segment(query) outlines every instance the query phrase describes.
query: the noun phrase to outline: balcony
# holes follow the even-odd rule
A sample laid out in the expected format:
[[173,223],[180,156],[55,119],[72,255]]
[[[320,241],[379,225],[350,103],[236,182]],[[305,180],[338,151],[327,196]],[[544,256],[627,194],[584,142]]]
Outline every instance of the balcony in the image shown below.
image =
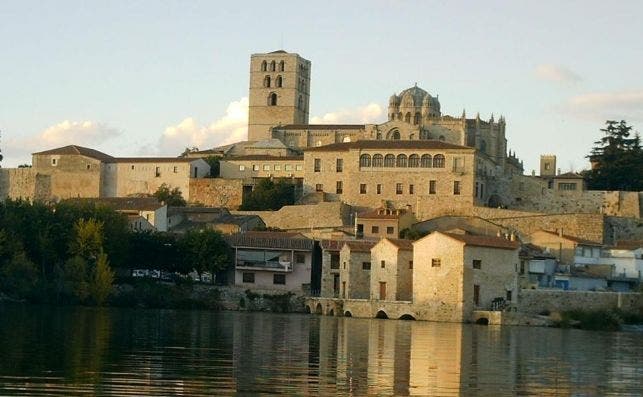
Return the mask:
[[236,263],[236,269],[249,270],[262,270],[266,271],[287,272],[293,272],[293,267],[291,262],[269,261],[255,261],[241,260]]

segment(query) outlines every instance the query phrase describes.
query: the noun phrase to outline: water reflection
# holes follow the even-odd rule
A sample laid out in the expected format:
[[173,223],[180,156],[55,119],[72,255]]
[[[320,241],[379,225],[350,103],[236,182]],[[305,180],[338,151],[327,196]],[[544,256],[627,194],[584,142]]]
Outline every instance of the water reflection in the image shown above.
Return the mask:
[[0,395],[30,394],[65,395],[79,394],[124,395],[224,395],[237,394],[334,395],[531,395],[548,396],[585,395],[642,395],[643,369],[638,362],[643,355],[643,336],[635,333],[606,333],[536,328],[492,327],[407,321],[373,320],[321,316],[254,313],[222,313],[151,310],[119,310],[0,305]]

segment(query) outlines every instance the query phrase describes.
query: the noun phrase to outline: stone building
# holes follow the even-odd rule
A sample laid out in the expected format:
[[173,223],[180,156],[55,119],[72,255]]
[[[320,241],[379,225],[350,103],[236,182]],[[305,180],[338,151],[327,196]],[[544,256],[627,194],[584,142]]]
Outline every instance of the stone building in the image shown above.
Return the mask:
[[425,305],[427,312],[432,312],[436,320],[462,322],[470,319],[474,310],[490,310],[493,301],[499,298],[509,301],[516,299],[518,288],[519,243],[498,237],[494,237],[435,232],[413,243],[413,304],[418,305]]
[[127,215],[131,228],[138,231],[145,230],[151,230],[163,232],[168,231],[168,207],[165,203],[159,202],[155,197],[112,197],[108,198],[102,198],[72,199],[68,201],[83,203],[92,203],[95,205],[110,208],[120,213]]
[[383,238],[371,248],[370,298],[374,300],[405,301],[411,301],[413,294],[413,246],[411,240],[406,240],[394,238]]
[[400,232],[405,229],[409,228],[416,221],[412,212],[403,209],[379,208],[374,210],[364,212],[357,215],[356,220],[356,237],[369,239],[390,238],[396,238],[400,237]]
[[534,245],[545,249],[554,256],[561,264],[570,265],[574,264],[575,257],[578,250],[590,253],[586,256],[598,258],[600,254],[601,243],[596,242],[563,233],[562,228],[556,232],[543,230],[535,231],[528,236],[529,242]]
[[340,294],[340,252],[345,242],[341,240],[322,240],[320,243],[320,247],[322,251],[321,282],[320,296],[328,298],[339,298]]
[[339,275],[340,289],[340,297],[343,299],[368,299],[370,295],[371,248],[374,246],[375,242],[359,241],[346,241],[340,251],[340,271]]

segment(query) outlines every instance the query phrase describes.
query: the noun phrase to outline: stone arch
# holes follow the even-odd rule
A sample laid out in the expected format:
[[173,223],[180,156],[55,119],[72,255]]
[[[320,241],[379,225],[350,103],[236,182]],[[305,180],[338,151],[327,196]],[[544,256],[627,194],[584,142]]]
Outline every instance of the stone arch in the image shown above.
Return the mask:
[[375,318],[382,319],[387,319],[389,318],[387,314],[384,310],[379,310],[376,314]]
[[261,65],[261,71],[267,71],[267,61],[264,60]]
[[416,319],[413,315],[409,314],[404,314],[398,318],[401,320],[416,320]]
[[277,98],[277,94],[273,92],[269,94],[268,99],[268,105],[271,106],[277,106],[278,101]]
[[420,157],[416,154],[411,154],[408,159],[408,167],[412,168],[416,168],[420,166]]
[[432,164],[432,159],[431,155],[427,154],[423,154],[421,157],[420,163],[422,168],[431,168]]
[[397,129],[392,129],[387,133],[386,138],[388,140],[399,140],[401,136],[399,130]]
[[315,310],[315,314],[321,314],[319,315],[323,314],[323,308],[321,303],[317,303]]
[[371,156],[368,154],[362,154],[360,157],[360,167],[370,167],[371,165]]
[[400,154],[397,156],[396,163],[396,167],[407,167],[407,156],[404,154]]
[[265,76],[264,79],[263,86],[266,87],[270,87],[271,85],[271,77],[269,76]]
[[330,316],[334,316],[334,310],[335,309],[331,308],[329,309],[327,314]]
[[310,306],[309,305],[305,305],[305,313],[310,314],[312,311]]
[[414,119],[413,124],[416,125],[420,124],[421,118],[421,114],[418,112],[416,112],[414,116]]
[[352,313],[351,312],[347,310],[347,311],[344,312],[344,316],[347,317],[352,317]]
[[273,61],[271,61],[270,66],[270,71],[274,72],[276,69],[276,63],[273,59]]
[[372,166],[375,167],[383,167],[383,155],[379,154],[375,154],[372,158]]
[[482,325],[489,325],[489,319],[486,317],[479,317],[475,322],[475,324]]
[[394,167],[395,165],[395,155],[391,154],[387,154],[384,158],[384,167]]
[[285,70],[285,63],[282,59],[282,61],[280,61],[279,66],[279,71],[282,72]]

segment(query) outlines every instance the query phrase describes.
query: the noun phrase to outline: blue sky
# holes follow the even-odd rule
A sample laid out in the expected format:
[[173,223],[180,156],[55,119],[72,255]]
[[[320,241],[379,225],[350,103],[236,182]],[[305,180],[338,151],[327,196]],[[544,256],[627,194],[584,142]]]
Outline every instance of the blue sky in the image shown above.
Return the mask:
[[539,153],[557,153],[562,171],[587,167],[586,156],[606,118],[626,119],[639,131],[643,129],[643,2],[550,1],[528,2],[506,1],[467,2],[447,1],[204,2],[144,1],[2,1],[0,5],[0,126],[5,167],[30,162],[29,153],[71,143],[93,147],[114,155],[177,155],[186,146],[208,147],[244,138],[250,54],[283,48],[312,60],[311,113],[316,122],[384,122],[388,97],[415,83],[440,98],[443,114],[460,115],[464,107],[468,116],[506,116],[509,148],[524,160],[527,173],[537,166]]

